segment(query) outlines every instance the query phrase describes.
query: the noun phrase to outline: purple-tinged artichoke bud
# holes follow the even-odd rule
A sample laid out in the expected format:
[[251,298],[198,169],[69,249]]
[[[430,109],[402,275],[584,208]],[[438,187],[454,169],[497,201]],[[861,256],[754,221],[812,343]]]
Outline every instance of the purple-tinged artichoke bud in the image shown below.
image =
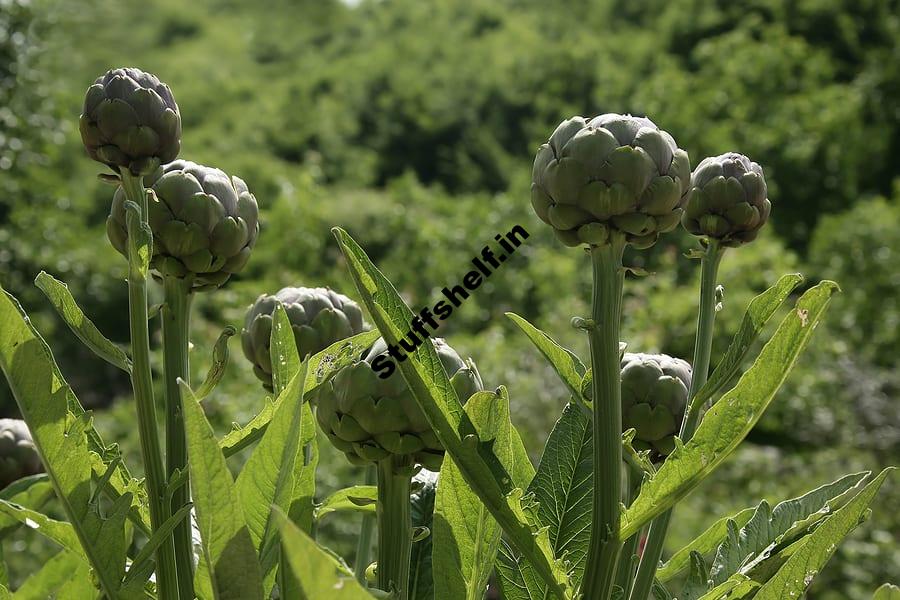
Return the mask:
[[621,232],[628,243],[637,248],[647,248],[655,243],[659,234],[673,230],[681,219],[683,198],[690,185],[690,165],[687,153],[678,147],[671,135],[660,129],[647,118],[608,113],[587,121],[580,116],[561,122],[547,143],[540,146],[534,162],[532,178],[532,205],[539,218],[550,225],[559,239],[568,246],[588,245],[599,246],[606,244],[613,232]]
[[91,158],[107,165],[117,172],[126,167],[133,175],[147,175],[158,166],[172,161],[179,155],[181,140],[181,120],[178,107],[170,89],[155,76],[135,68],[117,68],[98,78],[87,91],[79,126],[84,147]]
[[[147,177],[146,184],[154,193],[150,196],[148,220],[153,236],[153,252],[151,267],[157,275],[192,279],[194,290],[210,289],[221,286],[234,274],[243,269],[256,242],[259,230],[257,201],[243,180],[237,177],[230,177],[221,170],[178,159],[161,167]],[[115,193],[107,226],[108,237],[118,251],[127,257],[126,195],[121,185]]]
[[723,246],[735,247],[754,240],[769,217],[771,204],[767,196],[767,187],[762,168],[744,155],[732,152],[704,159],[693,173],[682,222],[686,230],[695,235],[719,240]]
[[278,303],[283,305],[294,335],[298,353],[301,358],[320,352],[332,344],[364,331],[363,315],[359,305],[351,299],[328,288],[285,287],[273,295],[261,294],[247,312],[244,326],[241,333],[242,349],[245,356],[252,364],[254,373],[268,391],[272,391],[273,387],[270,348],[273,314]]

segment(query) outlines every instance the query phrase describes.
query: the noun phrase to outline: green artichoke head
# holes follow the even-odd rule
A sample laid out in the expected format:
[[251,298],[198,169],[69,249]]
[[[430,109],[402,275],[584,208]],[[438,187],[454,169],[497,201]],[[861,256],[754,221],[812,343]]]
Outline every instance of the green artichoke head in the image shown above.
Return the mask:
[[[380,356],[388,354],[388,345],[380,338],[358,361],[340,370],[316,391],[311,400],[317,405],[316,415],[320,426],[334,446],[344,453],[353,464],[367,464],[374,463],[394,455],[408,457],[410,464],[416,463],[432,471],[440,471],[444,450],[419,407],[401,374],[395,370],[387,379],[380,378],[372,368],[373,361]],[[461,401],[465,403],[472,394],[484,388],[472,361],[465,362],[443,339],[433,339],[434,348]]]
[[535,158],[532,177],[532,205],[539,218],[550,225],[559,239],[568,246],[588,245],[603,246],[614,236],[624,237],[635,248],[647,248],[655,243],[659,234],[673,230],[681,219],[683,198],[690,185],[690,165],[687,153],[678,147],[671,135],[660,129],[647,118],[608,113],[588,121],[580,116],[561,122],[547,143],[540,147]]
[[634,428],[636,432],[633,444],[636,450],[650,450],[652,460],[659,461],[674,450],[674,440],[679,431],[686,407],[691,380],[691,368],[688,362],[662,354],[624,353],[621,363],[621,390],[623,430]]
[[15,419],[0,419],[0,489],[23,477],[36,474],[43,471],[41,460],[34,446],[30,431],[24,421]]
[[706,158],[698,165],[691,178],[691,188],[687,197],[682,223],[689,233],[718,240],[725,246],[735,247],[754,240],[769,217],[771,204],[767,196],[767,187],[762,168],[744,155],[732,152],[718,156]]
[[[184,160],[178,160],[160,167],[147,178],[146,183],[154,193],[150,195],[148,219],[153,235],[153,252],[151,267],[156,275],[191,279],[194,290],[210,289],[223,285],[231,275],[243,269],[257,240],[259,230],[257,201],[242,179],[226,175],[223,171]],[[121,185],[115,193],[107,226],[108,237],[118,251],[127,257],[126,195]]]
[[272,316],[278,303],[283,305],[293,332],[298,352],[301,358],[319,352],[334,343],[364,331],[363,315],[359,305],[349,298],[328,288],[285,287],[273,295],[260,295],[247,311],[241,335],[242,349],[245,356],[252,364],[254,373],[268,391],[272,391],[272,366],[270,354],[270,339],[272,328]]
[[117,172],[122,168],[127,168],[135,175],[145,175],[154,170],[157,166],[174,160],[180,151],[181,137],[181,120],[178,107],[170,89],[155,76],[135,68],[116,68],[98,78],[87,91],[79,124],[83,145],[91,158],[107,165]]

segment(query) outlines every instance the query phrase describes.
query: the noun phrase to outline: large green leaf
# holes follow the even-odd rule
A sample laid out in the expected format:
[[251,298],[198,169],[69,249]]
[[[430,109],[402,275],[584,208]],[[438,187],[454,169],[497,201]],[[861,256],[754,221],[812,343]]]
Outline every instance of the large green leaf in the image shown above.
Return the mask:
[[[538,503],[537,513],[540,524],[548,528],[552,549],[556,556],[564,557],[570,566],[570,577],[573,586],[577,586],[583,574],[590,536],[593,489],[592,482],[592,440],[590,419],[575,404],[568,404],[556,424],[546,444],[539,467],[528,489]],[[531,567],[508,552],[502,552],[497,567],[501,587],[507,600],[547,598],[546,585],[531,572]]]
[[299,583],[301,596],[292,597],[312,600],[325,599],[332,600],[371,600],[372,596],[359,583],[351,572],[332,555],[321,548],[305,533],[301,530],[280,510],[274,509],[276,519],[280,526],[283,551],[295,580]]
[[[272,505],[287,511],[293,499],[295,480],[295,468],[300,452],[303,388],[306,378],[306,372],[302,365],[297,365],[293,378],[283,385],[277,401],[277,409],[261,440],[238,475],[235,485],[253,544],[257,548],[267,595],[274,581],[274,569],[277,564],[278,548],[276,536],[277,530],[273,517]],[[279,305],[276,311],[276,324],[279,315],[286,320],[284,309]]]
[[686,545],[674,553],[670,559],[657,570],[656,577],[663,583],[670,581],[690,566],[691,562],[690,554],[695,551],[703,557],[714,552],[728,535],[728,521],[732,522],[738,527],[743,527],[750,519],[756,511],[756,507],[749,507],[734,514],[720,519]]
[[762,586],[754,597],[754,600],[782,600],[786,598],[799,598],[835,552],[837,546],[860,522],[888,474],[894,469],[890,468],[883,471],[845,506],[838,510],[809,535],[805,542],[787,561],[771,579]]
[[66,515],[71,523],[104,591],[111,597],[115,597],[125,569],[125,545],[124,518],[132,504],[132,495],[127,493],[119,497],[106,518],[101,517],[92,489],[92,459],[88,444],[87,430],[92,430],[89,413],[72,416],[69,411],[70,400],[80,407],[73,393],[61,374],[46,343],[33,327],[16,300],[0,288],[0,364],[23,416],[31,431],[34,442]]
[[179,381],[182,388],[182,398],[189,463],[191,488],[201,540],[201,545],[206,562],[213,594],[216,599],[253,600],[263,598],[263,586],[258,557],[242,509],[237,489],[211,427],[190,387],[184,381]]
[[726,526],[726,536],[719,547],[709,573],[713,585],[721,584],[742,567],[749,560],[777,541],[796,524],[819,512],[823,517],[829,510],[829,502],[837,497],[861,484],[870,473],[864,472],[844,476],[836,481],[820,487],[799,497],[779,503],[774,509],[770,509],[769,504],[764,501],[756,508],[750,520],[739,530],[735,523]]
[[131,360],[123,350],[103,335],[90,319],[85,315],[68,289],[67,285],[41,270],[35,281],[35,285],[45,294],[60,316],[71,330],[85,345],[89,349],[102,359],[130,374],[132,367]]
[[[481,600],[487,589],[487,583],[500,545],[501,529],[477,495],[468,484],[451,456],[446,455],[443,462],[437,489],[433,527],[434,542],[432,560],[436,600]],[[533,468],[526,458],[527,466],[516,466],[516,458],[521,460],[521,453],[514,450],[514,445],[523,446],[509,419],[509,400],[503,388],[501,394],[485,391],[474,394],[465,405],[465,411],[476,429],[480,440],[491,444],[493,451],[503,466],[520,481],[519,485],[527,485],[533,474]]]
[[[24,508],[41,511],[46,503],[54,496],[53,486],[46,474],[40,474],[18,480],[0,491],[0,499],[5,500]],[[0,539],[20,526],[20,520],[3,514],[0,518]]]
[[514,313],[507,311],[506,316],[524,333],[552,366],[562,381],[568,388],[573,397],[580,400],[582,399],[581,385],[587,369],[580,359],[571,351],[563,347],[547,334],[530,323],[525,319]]
[[77,534],[71,523],[64,521],[55,520],[44,514],[34,510],[20,506],[4,500],[0,500],[0,514],[24,524],[60,546],[87,561],[87,559]]
[[724,356],[692,402],[693,409],[698,411],[720,390],[728,383],[737,371],[747,353],[773,315],[786,300],[790,294],[804,280],[801,274],[789,274],[781,277],[776,284],[761,294],[752,299],[744,315],[738,331],[733,338]]
[[[446,451],[450,454],[466,480],[501,526],[511,542],[522,555],[533,564],[540,575],[554,589],[554,595],[565,598],[570,592],[565,570],[553,555],[546,530],[541,530],[531,509],[521,502],[525,489],[514,485],[512,476],[493,452],[489,444],[479,439],[475,426],[466,414],[432,345],[425,343],[398,365],[399,369],[419,405]],[[335,227],[334,232],[349,265],[355,284],[379,331],[388,343],[396,345],[405,334],[413,315],[386,277],[374,266],[361,248],[341,229]]]
[[[337,371],[357,360],[362,351],[372,345],[379,335],[377,330],[363,332],[347,339],[336,342],[309,359],[307,377],[304,387],[307,396],[319,385]],[[274,412],[274,406],[271,400],[267,400],[261,411],[244,426],[237,427],[223,437],[219,444],[226,457],[232,456],[261,438]]]
[[98,593],[94,586],[89,565],[80,556],[64,550],[54,556],[37,571],[30,575],[16,592],[13,597],[17,600],[46,600],[51,598],[55,600],[90,600],[98,597]]
[[753,364],[740,379],[706,414],[692,439],[685,445],[677,444],[675,450],[666,460],[652,479],[643,486],[638,497],[625,512],[622,519],[621,534],[623,540],[633,535],[645,524],[683,498],[728,457],[746,436],[762,415],[810,339],[815,326],[823,315],[832,295],[838,288],[834,282],[823,281],[803,294],[792,311],[787,315]]

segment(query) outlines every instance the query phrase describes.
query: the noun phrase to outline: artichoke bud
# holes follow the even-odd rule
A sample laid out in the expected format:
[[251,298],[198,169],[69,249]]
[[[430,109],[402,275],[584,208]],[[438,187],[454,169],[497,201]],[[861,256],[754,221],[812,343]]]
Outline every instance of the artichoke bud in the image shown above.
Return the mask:
[[688,362],[662,354],[657,355],[624,353],[621,363],[621,389],[623,432],[633,427],[636,432],[632,443],[636,450],[650,450],[650,459],[657,463],[674,450],[675,438],[679,431],[686,408],[691,380],[691,368]]
[[[363,354],[358,361],[341,369],[313,393],[312,401],[317,405],[316,417],[320,426],[333,445],[344,453],[353,464],[370,464],[393,456],[401,456],[432,471],[440,471],[444,450],[419,407],[401,374],[396,370],[386,378],[381,378],[372,367],[373,362],[381,356],[389,357],[387,343],[381,338]],[[483,384],[472,362],[467,363],[440,338],[425,341],[433,344],[440,360],[462,403],[473,394],[483,389]]]
[[179,155],[181,140],[181,119],[178,107],[168,86],[153,75],[134,68],[117,68],[109,71],[95,81],[86,94],[79,126],[84,147],[91,158],[107,165],[116,171],[126,167],[134,175],[146,175],[153,172],[159,165],[173,161]]
[[273,295],[260,295],[247,311],[241,335],[242,349],[245,356],[252,364],[254,373],[262,382],[265,389],[272,391],[273,387],[270,351],[270,339],[272,327],[272,316],[278,303],[283,305],[294,335],[298,353],[301,358],[320,352],[334,343],[364,331],[363,315],[359,305],[349,298],[328,288],[285,287]]
[[[162,166],[148,176],[145,183],[149,188],[148,219],[153,235],[153,253],[151,267],[156,275],[162,277],[191,278],[193,290],[212,289],[223,285],[231,275],[243,269],[257,240],[259,230],[257,201],[243,180],[237,177],[229,177],[221,170],[182,160],[178,160]],[[110,215],[107,221],[107,234],[114,247],[127,257],[127,232],[125,214],[126,194],[120,186],[114,196]]]
[[736,247],[755,239],[759,230],[766,222],[770,214],[771,204],[767,196],[767,189],[762,168],[744,155],[731,152],[719,156],[706,158],[698,165],[691,178],[691,187],[686,200],[682,222],[685,229],[694,235],[718,240],[726,247]]
[[0,419],[0,489],[4,488],[13,482],[21,478],[43,472],[42,463],[33,442],[29,429],[24,421],[15,419]]
[[551,226],[559,239],[568,246],[590,245],[595,246],[606,244],[617,233],[638,249],[653,246],[659,234],[673,230],[682,216],[682,205],[690,184],[690,164],[686,152],[678,148],[673,138],[647,118],[608,113],[588,121],[581,117],[575,117],[560,124],[547,142],[540,147],[535,158],[532,175],[532,206],[540,219]]

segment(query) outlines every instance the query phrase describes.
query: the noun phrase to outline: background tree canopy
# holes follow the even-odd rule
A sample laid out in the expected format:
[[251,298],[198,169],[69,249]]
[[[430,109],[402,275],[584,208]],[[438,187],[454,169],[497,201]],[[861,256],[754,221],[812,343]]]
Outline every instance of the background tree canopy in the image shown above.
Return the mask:
[[[248,268],[219,294],[200,296],[195,345],[207,349],[225,324],[240,326],[245,308],[260,294],[287,285],[329,285],[352,295],[353,290],[328,228],[339,223],[357,238],[413,305],[424,305],[467,270],[468,259],[496,234],[520,223],[533,234],[524,247],[447,323],[445,334],[460,351],[476,358],[487,385],[509,385],[516,423],[527,429],[529,449],[538,452],[567,393],[502,314],[513,309],[586,353],[586,342],[566,325],[572,315],[586,313],[590,275],[581,252],[565,249],[539,224],[528,203],[532,153],[562,118],[619,111],[648,115],[690,152],[694,166],[705,156],[736,149],[764,165],[773,203],[772,227],[757,243],[726,255],[721,278],[727,290],[714,350],[723,351],[749,299],[790,269],[803,272],[811,284],[825,277],[840,281],[844,291],[817,340],[738,459],[679,514],[671,544],[708,525],[705,516],[742,508],[753,493],[776,501],[828,480],[834,472],[897,463],[900,440],[896,403],[900,386],[900,268],[900,3],[896,0],[640,0],[573,0],[551,3],[534,0],[371,0],[355,3],[326,0],[277,0],[256,4],[231,0],[116,2],[109,0],[0,0],[0,278],[51,337],[64,372],[110,437],[126,437],[125,452],[137,453],[128,381],[80,349],[30,283],[41,267],[67,281],[102,330],[118,341],[127,341],[125,264],[104,238],[112,190],[96,180],[97,165],[84,157],[76,124],[85,88],[107,68],[134,65],[155,73],[171,85],[184,116],[184,156],[244,177],[260,202],[263,231]],[[693,241],[674,233],[629,263],[656,273],[626,285],[624,336],[632,351],[663,351],[689,359],[698,273],[684,254]],[[890,483],[876,508],[875,524],[855,534],[811,590],[810,598],[868,598],[878,582],[900,579],[899,517],[900,489]],[[231,368],[209,409],[222,430],[256,412],[264,394],[236,351]],[[325,456],[325,489],[356,474],[337,457]],[[21,532],[19,560],[39,560],[43,548],[37,537]],[[351,555],[353,530],[327,530],[334,545]],[[3,417],[15,413],[15,406],[4,386],[0,391]],[[209,357],[194,356],[199,375]]]

